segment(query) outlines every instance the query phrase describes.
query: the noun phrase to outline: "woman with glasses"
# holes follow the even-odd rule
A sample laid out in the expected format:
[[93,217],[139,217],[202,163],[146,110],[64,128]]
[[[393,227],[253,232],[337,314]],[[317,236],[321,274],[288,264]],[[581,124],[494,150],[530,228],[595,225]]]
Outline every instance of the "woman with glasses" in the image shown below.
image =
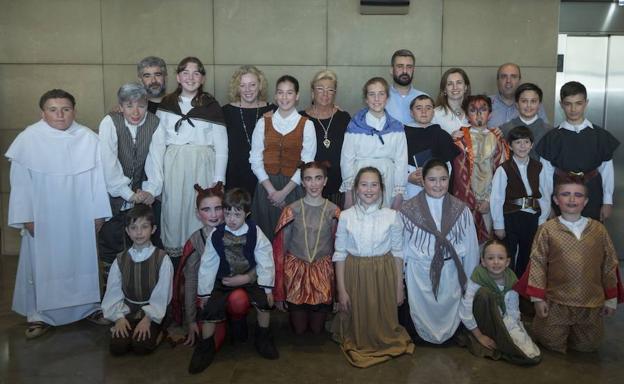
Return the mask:
[[340,157],[346,129],[351,118],[348,113],[339,109],[335,104],[335,98],[337,90],[337,76],[332,70],[321,70],[314,77],[311,82],[312,98],[311,105],[300,114],[307,117],[313,122],[316,132],[317,144],[316,161],[328,161],[330,165],[327,183],[322,195],[340,207],[344,204],[344,195],[339,191],[342,181],[340,169]]

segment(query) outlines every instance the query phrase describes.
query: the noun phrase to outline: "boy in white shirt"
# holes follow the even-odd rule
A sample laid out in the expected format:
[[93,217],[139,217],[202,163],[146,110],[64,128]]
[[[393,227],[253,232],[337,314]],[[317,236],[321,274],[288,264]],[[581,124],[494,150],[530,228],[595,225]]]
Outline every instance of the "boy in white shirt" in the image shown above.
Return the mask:
[[162,340],[164,328],[162,322],[172,294],[173,264],[163,250],[156,248],[149,239],[156,229],[154,214],[149,206],[138,204],[127,213],[125,230],[133,244],[129,249],[118,254],[111,267],[108,277],[107,287],[102,304],[103,313],[105,318],[116,323],[111,329],[110,352],[114,355],[121,355],[131,350],[138,354],[145,354],[154,351]]
[[[198,294],[201,308],[199,317],[202,321],[202,339],[197,342],[189,367],[189,373],[195,374],[203,371],[211,364],[215,354],[214,332],[216,323],[226,318],[226,304],[228,296],[237,288],[244,288],[257,311],[258,326],[256,327],[255,342],[256,349],[261,356],[268,359],[277,359],[279,355],[270,332],[270,311],[274,305],[272,292],[275,274],[272,245],[259,227],[252,220],[246,220],[250,213],[251,205],[251,197],[246,190],[235,188],[226,193],[223,203],[225,222],[214,229],[201,258],[198,279]],[[250,283],[247,274],[252,268],[256,268],[257,282]]]

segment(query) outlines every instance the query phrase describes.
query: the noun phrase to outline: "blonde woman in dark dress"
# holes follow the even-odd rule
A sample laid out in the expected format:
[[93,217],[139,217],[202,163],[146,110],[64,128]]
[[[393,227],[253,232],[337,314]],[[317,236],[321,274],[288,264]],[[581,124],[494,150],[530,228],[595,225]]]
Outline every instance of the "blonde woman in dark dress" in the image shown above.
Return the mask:
[[252,65],[243,65],[234,72],[229,82],[229,95],[230,103],[222,107],[227,130],[229,154],[226,175],[226,188],[231,189],[236,187],[245,189],[253,196],[257,183],[257,177],[253,174],[249,161],[249,155],[251,148],[251,138],[257,122],[266,112],[271,110],[272,106],[267,101],[267,80],[262,71]]

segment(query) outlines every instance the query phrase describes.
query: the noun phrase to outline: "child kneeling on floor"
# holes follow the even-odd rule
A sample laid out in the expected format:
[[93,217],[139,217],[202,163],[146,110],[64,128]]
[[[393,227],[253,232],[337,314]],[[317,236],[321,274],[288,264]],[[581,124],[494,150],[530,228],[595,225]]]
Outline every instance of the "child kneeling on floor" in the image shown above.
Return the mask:
[[[198,279],[198,295],[201,302],[200,319],[204,321],[202,328],[202,339],[197,343],[189,367],[189,373],[199,373],[208,367],[214,358],[215,352],[214,332],[216,322],[226,319],[226,302],[229,295],[237,288],[244,288],[257,311],[258,326],[255,332],[255,347],[261,356],[268,359],[277,359],[279,355],[271,336],[269,327],[270,311],[274,305],[272,292],[275,274],[272,245],[259,227],[252,220],[246,220],[250,213],[251,198],[248,192],[238,187],[227,192],[223,202],[225,222],[214,229],[201,257]],[[247,272],[256,267],[257,282],[249,283]]]
[[529,296],[534,303],[536,315],[532,325],[533,335],[540,344],[553,351],[564,353],[569,349],[584,352],[592,352],[597,350],[604,336],[604,317],[614,315],[617,306],[619,286],[617,277],[618,259],[611,239],[604,225],[599,221],[583,216],[582,212],[588,203],[588,189],[583,178],[576,176],[569,176],[558,180],[553,197],[562,214],[540,226],[536,235],[530,257],[530,264],[519,285],[516,289]]
[[468,283],[466,291],[460,309],[460,317],[464,325],[471,333],[466,343],[470,352],[479,357],[489,357],[495,360],[503,359],[517,365],[532,365],[541,362],[541,354],[539,349],[528,334],[520,319],[519,296],[517,292],[512,289],[517,280],[516,275],[509,267],[511,259],[505,245],[501,240],[488,240],[484,245],[480,265],[475,268]]
[[132,242],[131,248],[118,254],[111,266],[107,282],[107,287],[102,303],[104,317],[116,323],[111,329],[110,352],[114,355],[121,355],[131,350],[138,354],[146,354],[156,349],[163,337],[162,321],[171,297],[173,266],[171,261],[164,251],[156,248],[149,239],[156,229],[153,211],[149,206],[138,204],[129,210],[126,216],[125,230]]

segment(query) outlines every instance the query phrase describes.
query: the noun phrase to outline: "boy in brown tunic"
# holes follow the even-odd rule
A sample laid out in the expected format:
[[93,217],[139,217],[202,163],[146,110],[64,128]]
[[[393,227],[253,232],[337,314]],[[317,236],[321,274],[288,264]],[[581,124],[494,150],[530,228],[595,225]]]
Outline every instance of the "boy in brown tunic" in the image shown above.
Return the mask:
[[602,317],[613,315],[617,304],[617,257],[611,240],[604,226],[598,221],[581,216],[581,212],[588,202],[587,189],[579,178],[569,178],[559,182],[555,189],[554,200],[561,210],[561,216],[547,222],[539,228],[532,249],[526,292],[534,303],[536,314],[533,324],[534,337],[545,347],[555,351],[565,353],[568,347],[575,350],[586,352],[595,351],[603,338],[604,326]]

